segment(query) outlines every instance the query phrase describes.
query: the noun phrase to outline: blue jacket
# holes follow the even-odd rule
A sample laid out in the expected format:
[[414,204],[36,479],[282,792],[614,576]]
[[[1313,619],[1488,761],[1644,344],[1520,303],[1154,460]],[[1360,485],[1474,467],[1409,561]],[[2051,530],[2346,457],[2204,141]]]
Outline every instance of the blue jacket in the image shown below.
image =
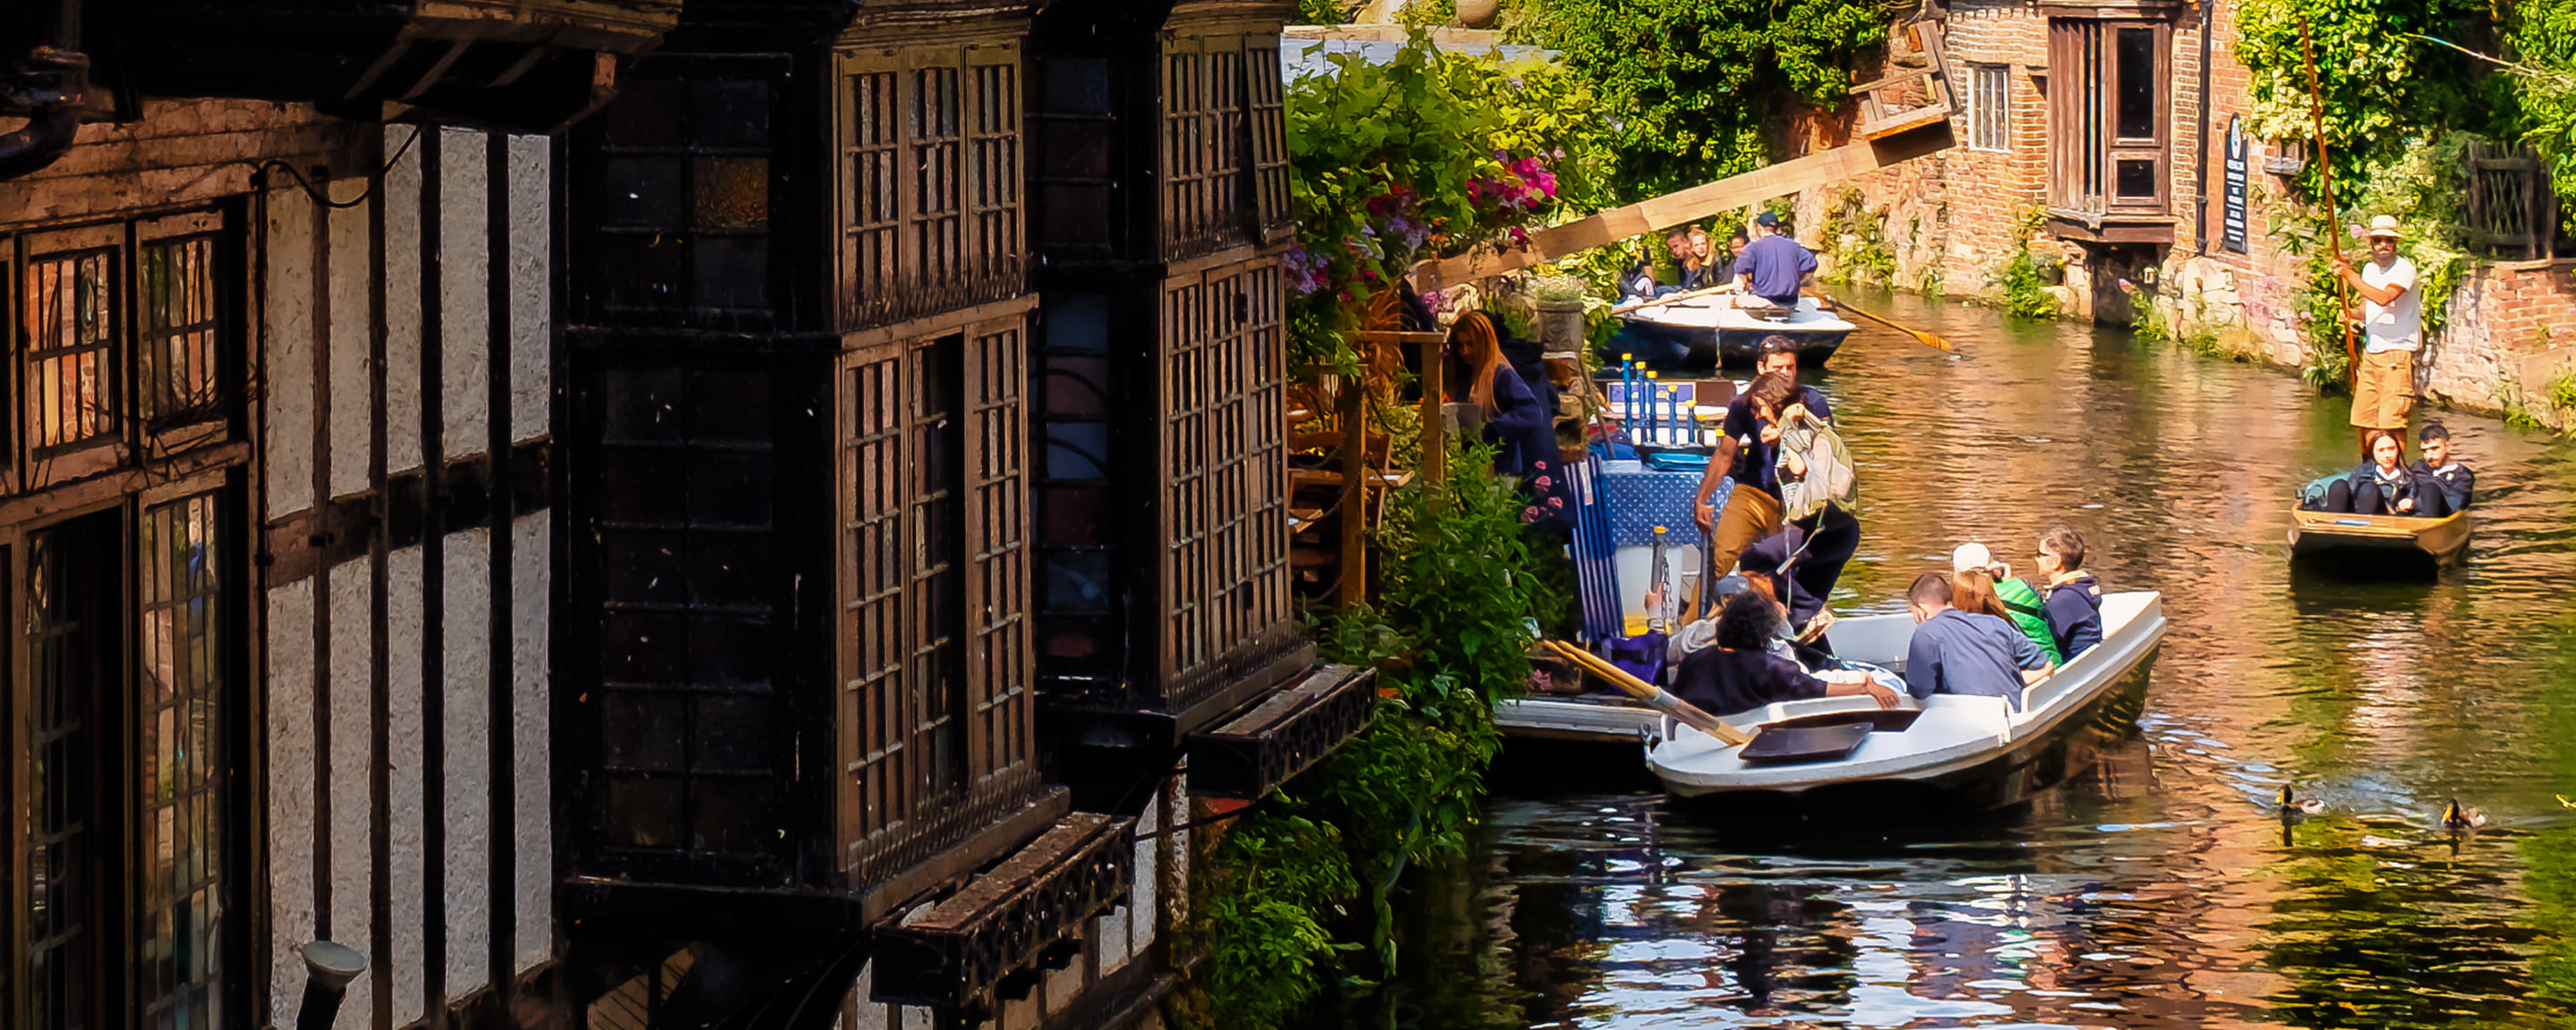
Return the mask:
[[2044,608],[2046,620],[2060,654],[2070,662],[2088,648],[2102,641],[2103,631],[2100,609],[2102,594],[2098,581],[2090,576],[2082,576],[2050,587]]
[[2432,469],[2419,459],[2409,467],[2420,489],[2427,486],[2438,489],[2443,495],[2449,512],[2463,511],[2469,507],[2473,495],[2474,471],[2464,464],[2453,462],[2440,469]]

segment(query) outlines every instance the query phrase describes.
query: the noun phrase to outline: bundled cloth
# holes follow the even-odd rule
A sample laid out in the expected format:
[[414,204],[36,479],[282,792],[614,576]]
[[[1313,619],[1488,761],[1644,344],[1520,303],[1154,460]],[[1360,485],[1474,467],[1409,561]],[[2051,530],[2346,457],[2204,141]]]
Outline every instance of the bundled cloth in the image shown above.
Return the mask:
[[[1800,522],[1823,511],[1830,504],[1848,511],[1856,511],[1857,484],[1850,453],[1834,429],[1811,415],[1800,415],[1782,428],[1775,462],[1778,468],[1783,521]],[[1804,465],[1804,475],[1789,473],[1793,460]]]

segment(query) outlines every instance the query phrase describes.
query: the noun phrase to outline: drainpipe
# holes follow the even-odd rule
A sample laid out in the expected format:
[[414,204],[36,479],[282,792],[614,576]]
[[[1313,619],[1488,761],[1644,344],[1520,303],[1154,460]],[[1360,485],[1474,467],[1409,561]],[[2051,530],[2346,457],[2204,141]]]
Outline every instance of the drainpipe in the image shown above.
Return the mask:
[[2207,179],[2212,100],[2213,10],[2217,0],[2200,0],[2200,30],[2198,124],[2196,154],[2195,247],[2197,256],[2207,254],[2207,230],[2206,213],[2208,196]]
[[0,136],[0,180],[22,176],[47,167],[72,145],[78,129],[80,109],[87,87],[88,57],[78,51],[81,0],[61,0],[49,42],[37,45],[0,84],[0,105],[26,112],[29,120],[24,126]]

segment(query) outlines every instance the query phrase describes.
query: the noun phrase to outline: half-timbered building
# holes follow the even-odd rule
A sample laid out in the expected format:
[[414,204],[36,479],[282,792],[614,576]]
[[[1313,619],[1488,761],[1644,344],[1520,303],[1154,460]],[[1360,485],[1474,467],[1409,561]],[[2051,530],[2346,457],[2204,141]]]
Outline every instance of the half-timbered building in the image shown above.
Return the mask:
[[605,100],[623,62],[657,42],[677,7],[657,0],[427,0],[356,5],[291,0],[56,0],[0,7],[0,364],[0,696],[9,847],[0,852],[0,1025],[33,1029],[292,1026],[308,980],[302,946],[334,939],[368,959],[339,1009],[338,1027],[550,1025],[574,1012],[559,965],[550,738],[555,131]]
[[901,0],[885,3],[688,4],[664,45],[622,75],[616,99],[567,138],[566,556],[556,715],[573,976],[592,1027],[680,1018],[797,1019],[834,1005],[844,1025],[1123,1026],[1174,979],[1170,931],[1186,911],[1188,821],[1201,792],[1256,797],[1358,729],[1374,696],[1359,673],[1316,667],[1288,603],[1280,266],[1289,227],[1277,42],[1287,3]]

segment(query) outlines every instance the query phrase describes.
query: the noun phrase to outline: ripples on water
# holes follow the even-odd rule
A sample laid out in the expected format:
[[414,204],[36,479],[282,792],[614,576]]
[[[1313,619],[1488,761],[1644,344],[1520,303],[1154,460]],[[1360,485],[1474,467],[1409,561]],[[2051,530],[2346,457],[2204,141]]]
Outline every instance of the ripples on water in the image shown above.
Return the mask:
[[[2062,518],[2084,531],[2106,585],[2163,589],[2170,619],[2137,739],[2019,813],[1902,837],[1756,839],[1668,811],[1659,796],[1579,786],[1492,801],[1486,846],[1471,860],[1412,878],[1402,976],[1350,1023],[1387,1027],[2084,1026],[2542,1027],[2576,1024],[2576,815],[2553,795],[2576,795],[2576,651],[2570,648],[2576,448],[2485,419],[2437,412],[2480,477],[2471,559],[2432,583],[2355,584],[2291,574],[2282,554],[2288,496],[2308,479],[2353,462],[2346,410],[2289,375],[2073,325],[2010,326],[1990,311],[1896,298],[1886,306],[1959,342],[1956,360],[1885,333],[1856,334],[1823,380],[1862,471],[1864,542],[1836,603],[1846,610],[1892,610],[1904,584],[1972,537],[2027,572],[2037,531]],[[2490,811],[2494,825],[2456,846],[2433,824],[2450,795]],[[2285,781],[2330,804],[2328,813],[2285,829],[2271,800]]]

